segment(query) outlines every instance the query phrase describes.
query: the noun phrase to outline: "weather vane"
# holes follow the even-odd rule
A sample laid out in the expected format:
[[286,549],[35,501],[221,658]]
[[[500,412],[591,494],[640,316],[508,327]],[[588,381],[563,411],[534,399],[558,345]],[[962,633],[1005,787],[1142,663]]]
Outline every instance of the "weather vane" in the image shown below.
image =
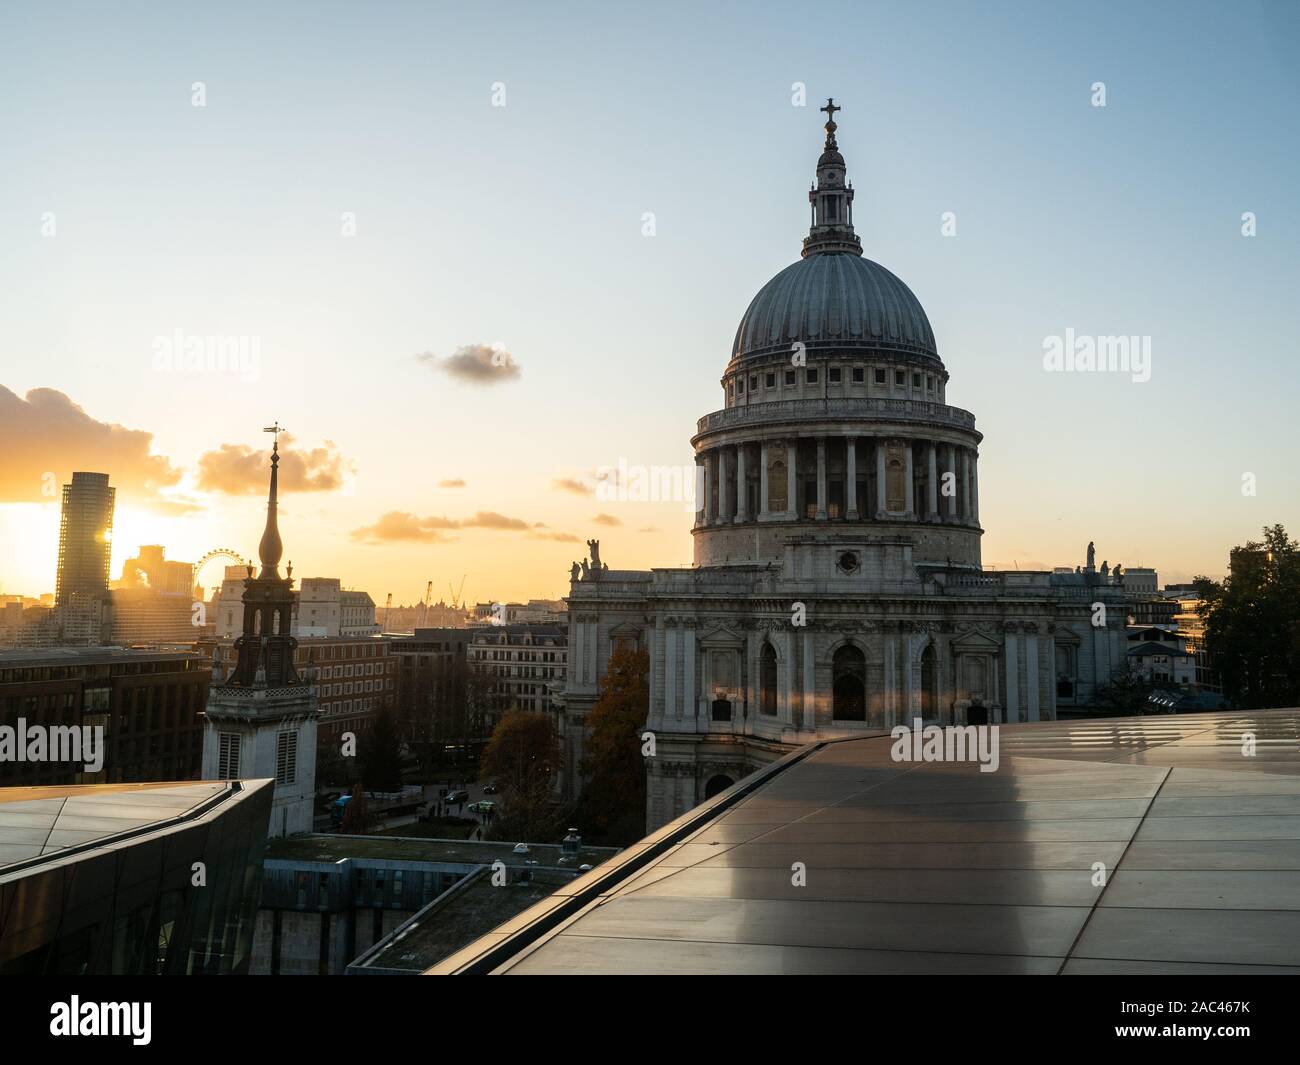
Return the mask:
[[263,428],[264,433],[265,432],[274,434],[274,447],[278,450],[278,435],[286,430],[278,424],[278,419],[272,426]]

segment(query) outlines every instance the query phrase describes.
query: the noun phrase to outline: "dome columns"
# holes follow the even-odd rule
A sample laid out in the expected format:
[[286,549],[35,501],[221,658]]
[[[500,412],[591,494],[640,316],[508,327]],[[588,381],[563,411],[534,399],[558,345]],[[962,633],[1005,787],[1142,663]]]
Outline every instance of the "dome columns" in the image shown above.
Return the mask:
[[732,448],[718,448],[715,456],[717,472],[717,488],[713,524],[723,524],[728,521],[729,503],[728,455]]
[[746,462],[746,452],[748,445],[742,444],[737,446],[736,465],[736,507],[734,519],[735,524],[741,524],[748,521],[747,499],[748,493]]
[[923,436],[826,431],[799,434],[778,439],[752,440],[703,446],[697,454],[703,492],[696,511],[696,529],[760,523],[895,522],[973,526],[979,525],[977,455],[976,448]]
[[814,516],[815,520],[824,521],[827,517],[826,436],[817,436],[816,441],[816,472],[817,476],[816,485],[816,498]]
[[927,479],[927,515],[939,515],[937,491],[937,459],[934,441],[927,441],[926,447],[927,467],[928,474]]
[[856,461],[857,437],[850,436],[845,438],[846,456],[846,480],[847,498],[845,518],[853,522],[859,519],[857,496],[857,482]]

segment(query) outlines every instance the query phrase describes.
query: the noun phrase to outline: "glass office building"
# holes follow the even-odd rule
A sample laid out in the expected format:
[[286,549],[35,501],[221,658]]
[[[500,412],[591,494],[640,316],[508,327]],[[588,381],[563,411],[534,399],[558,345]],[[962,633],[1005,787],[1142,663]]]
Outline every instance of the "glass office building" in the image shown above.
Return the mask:
[[248,970],[272,791],[270,780],[14,788],[0,790],[0,974],[58,975],[241,974]]

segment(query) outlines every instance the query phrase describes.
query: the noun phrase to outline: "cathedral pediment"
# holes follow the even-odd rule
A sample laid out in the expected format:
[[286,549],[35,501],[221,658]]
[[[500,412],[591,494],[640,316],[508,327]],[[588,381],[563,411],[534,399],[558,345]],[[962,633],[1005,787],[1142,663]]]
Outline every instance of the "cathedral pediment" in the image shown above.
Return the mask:
[[711,630],[699,639],[702,647],[713,648],[740,648],[744,646],[744,639],[739,635],[725,628],[718,627]]
[[989,651],[999,649],[1001,645],[998,640],[978,630],[972,630],[958,637],[952,641],[954,648],[963,651]]

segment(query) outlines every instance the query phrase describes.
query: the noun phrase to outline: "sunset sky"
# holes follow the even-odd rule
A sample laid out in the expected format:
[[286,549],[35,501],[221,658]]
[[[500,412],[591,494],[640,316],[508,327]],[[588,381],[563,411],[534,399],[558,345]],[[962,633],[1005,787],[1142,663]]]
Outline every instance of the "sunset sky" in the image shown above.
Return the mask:
[[[589,493],[599,466],[689,464],[695,421],[724,403],[719,382],[740,316],[761,284],[798,257],[827,95],[834,95],[864,252],[906,280],[928,312],[949,374],[948,402],[973,412],[984,435],[979,476],[986,565],[1040,569],[1079,563],[1090,539],[1102,560],[1157,567],[1166,582],[1224,571],[1228,549],[1277,521],[1300,531],[1296,437],[1300,322],[1300,4],[1152,4],[670,4],[620,13],[613,4],[328,4],[127,6],[8,4],[0,18],[0,136],[5,147],[0,232],[0,592],[34,595],[54,589],[59,485],[75,470],[107,471],[118,490],[112,573],[145,542],[187,562],[218,546],[255,555],[265,507],[267,424],[286,425],[280,529],[297,577],[328,576],[400,603],[464,582],[470,600],[560,596],[589,536],[613,569],[690,563],[689,505],[606,502]],[[1074,333],[1151,337],[1152,379],[1044,372],[1044,338]],[[176,339],[244,338],[245,371],[167,369]],[[793,84],[806,84],[807,107],[792,106]],[[1093,107],[1093,83],[1105,82],[1106,107]],[[1242,236],[1244,213],[1255,214],[1257,236]]]

